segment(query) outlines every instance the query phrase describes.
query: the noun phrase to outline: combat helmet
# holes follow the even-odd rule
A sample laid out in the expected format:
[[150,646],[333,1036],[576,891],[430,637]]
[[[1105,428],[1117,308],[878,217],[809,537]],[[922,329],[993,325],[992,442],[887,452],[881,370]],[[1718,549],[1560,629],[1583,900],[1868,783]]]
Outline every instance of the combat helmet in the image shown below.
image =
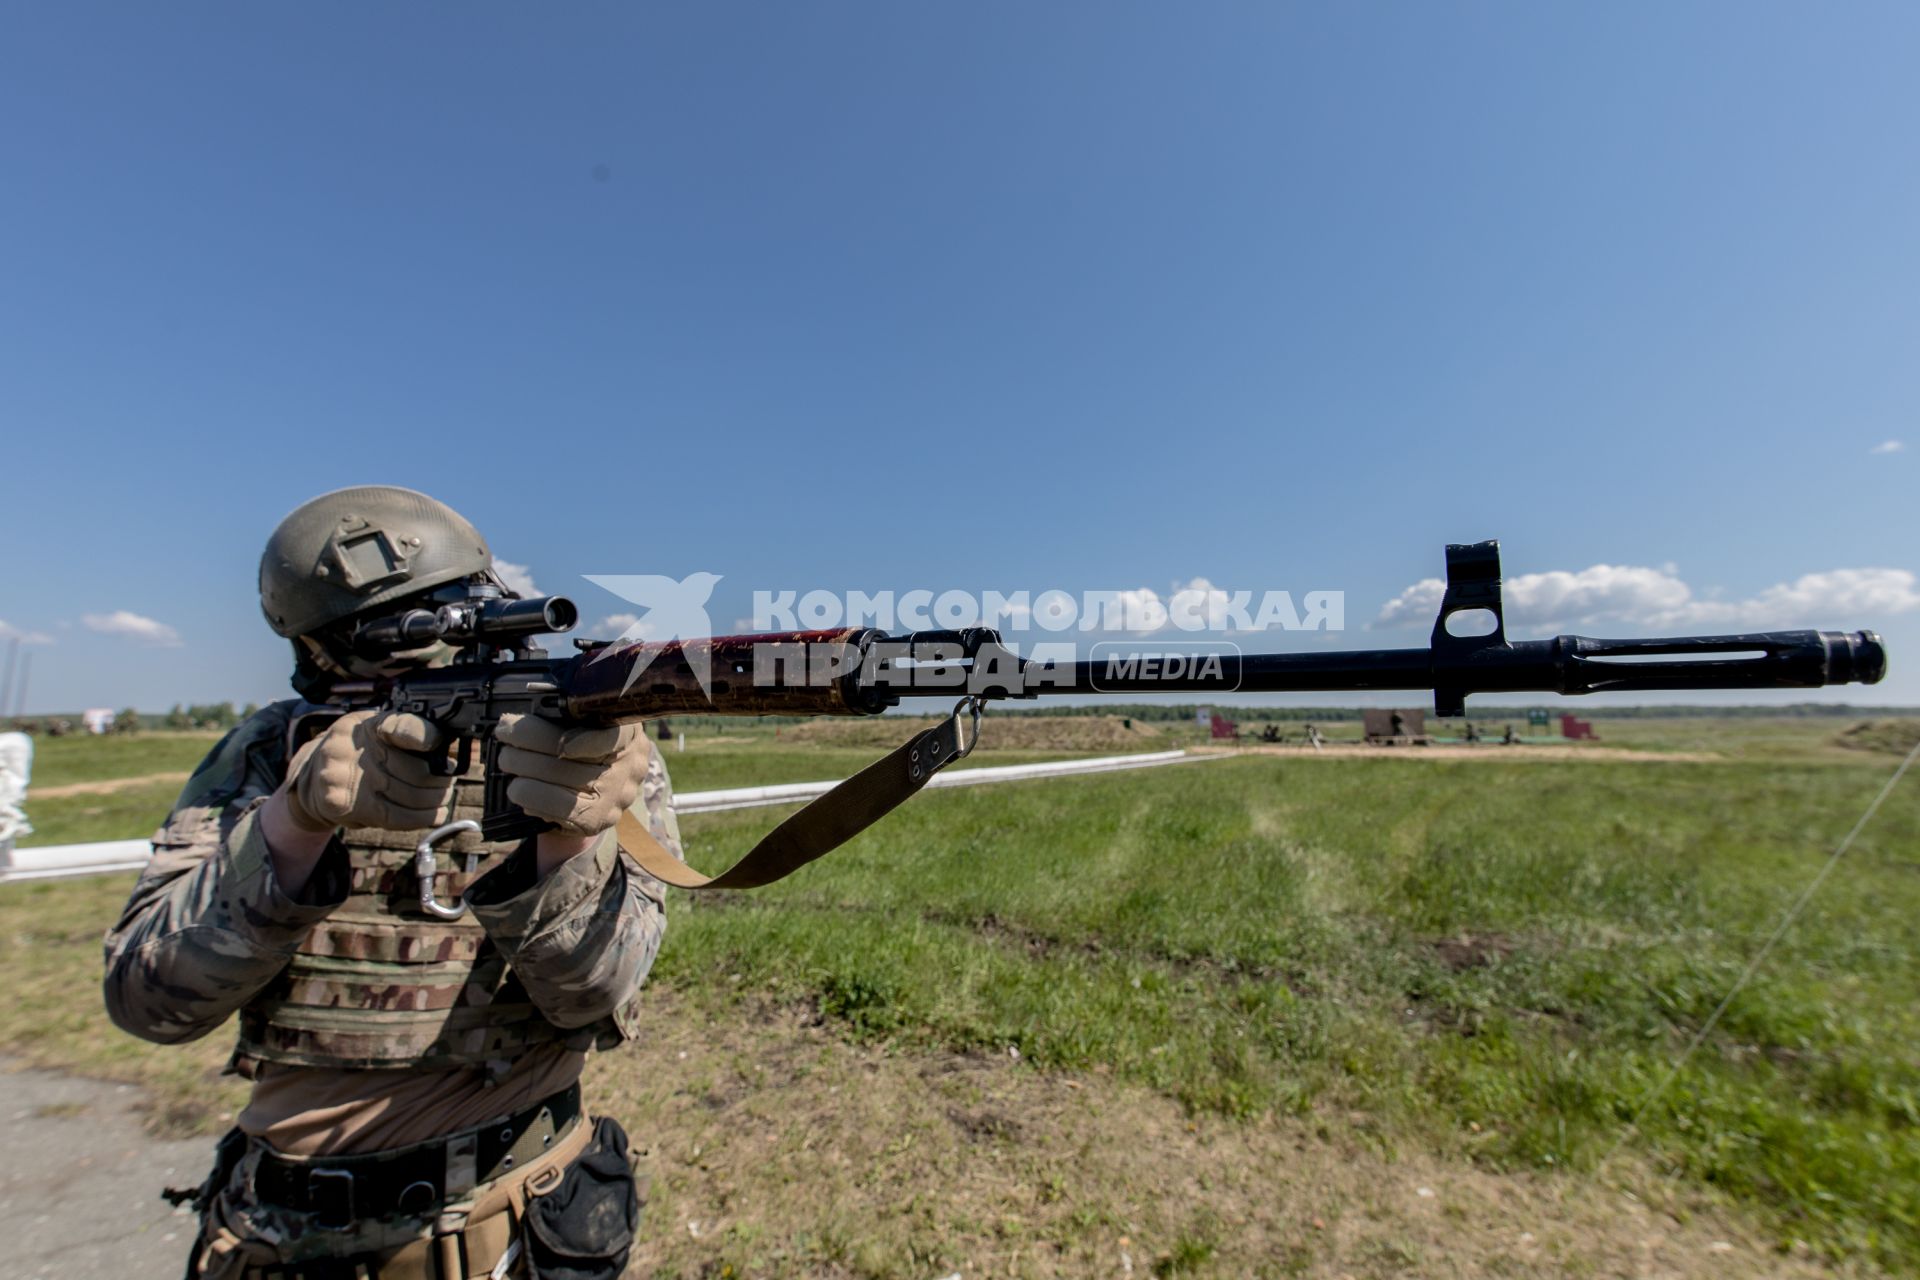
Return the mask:
[[350,616],[491,570],[491,553],[479,530],[450,507],[426,495],[396,486],[359,486],[337,490],[309,500],[287,515],[269,538],[259,569],[260,606],[276,634],[292,639],[317,632]]

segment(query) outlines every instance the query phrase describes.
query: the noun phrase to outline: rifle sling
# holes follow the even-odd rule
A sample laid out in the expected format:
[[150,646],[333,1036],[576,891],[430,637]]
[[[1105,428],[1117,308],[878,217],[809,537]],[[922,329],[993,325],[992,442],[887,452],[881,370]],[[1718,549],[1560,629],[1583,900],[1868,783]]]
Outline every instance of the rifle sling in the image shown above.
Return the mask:
[[753,888],[773,883],[845,843],[919,791],[939,769],[964,755],[962,720],[957,714],[920,733],[899,748],[844,781],[788,817],[727,870],[712,878],[702,874],[669,853],[631,812],[621,813],[616,830],[620,846],[647,872],[670,886],[691,890]]

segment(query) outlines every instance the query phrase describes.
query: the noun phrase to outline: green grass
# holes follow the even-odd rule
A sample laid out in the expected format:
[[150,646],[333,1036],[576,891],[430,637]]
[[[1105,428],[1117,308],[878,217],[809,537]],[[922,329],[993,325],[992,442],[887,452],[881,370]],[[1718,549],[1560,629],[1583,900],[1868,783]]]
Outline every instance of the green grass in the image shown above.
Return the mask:
[[0,1007],[0,1047],[34,1063],[79,1071],[88,1075],[137,1081],[149,1087],[169,1130],[218,1133],[244,1098],[244,1084],[219,1075],[233,1041],[225,1029],[187,1046],[155,1046],[118,1031],[108,1022],[100,994],[103,934],[118,918],[137,877],[127,874],[0,885],[0,973],[8,995]]
[[[1375,1116],[1383,1141],[1440,1145],[1496,1166],[1592,1169],[1638,1114],[1637,1145],[1675,1175],[1712,1184],[1765,1209],[1783,1234],[1886,1260],[1920,1251],[1920,977],[1919,787],[1898,793],[1698,1055],[1644,1115],[1639,1105],[1884,778],[1888,767],[1235,761],[1132,774],[924,796],[852,846],[781,887],[712,901],[682,899],[655,977],[709,1001],[769,988],[817,1004],[854,1036],[1018,1052],[1041,1067],[1107,1068],[1207,1110]],[[698,863],[721,866],[766,824],[764,815],[717,815],[690,823]]]
[[[1713,731],[1732,758],[1713,763],[1252,759],[925,795],[792,881],[750,894],[679,896],[654,978],[722,1017],[766,993],[813,1004],[850,1039],[1017,1052],[1040,1069],[1106,1070],[1213,1113],[1253,1117],[1273,1109],[1361,1133],[1384,1150],[1435,1150],[1488,1165],[1612,1177],[1604,1158],[1618,1140],[1682,1182],[1712,1186],[1756,1209],[1779,1235],[1901,1270],[1920,1247],[1920,778],[1906,780],[1702,1048],[1651,1107],[1642,1103],[1895,765],[1889,756],[1824,750],[1834,724],[1803,727],[1798,759],[1764,727],[1751,753],[1737,733]],[[12,1001],[0,1014],[0,1043],[48,1061],[113,1067],[139,1061],[167,1095],[207,1105],[219,1046],[155,1051],[106,1031],[97,1004],[98,943],[131,879],[0,887],[0,972]],[[681,790],[841,775],[873,755],[732,741],[668,755]],[[685,818],[695,864],[724,866],[779,817],[777,809]],[[1199,1236],[1151,1264],[1172,1275],[1205,1261]]]
[[[691,791],[838,779],[850,775],[885,753],[874,748],[782,749],[768,736],[724,737],[697,742],[685,753],[666,747],[666,756],[676,791]],[[168,781],[86,794],[37,796],[30,791],[26,807],[35,832],[17,842],[22,847],[149,837],[164,818],[181,790],[179,781]],[[192,770],[217,738],[213,735],[152,734],[129,738],[64,738],[47,740],[35,764],[34,787]],[[983,751],[952,768],[995,766],[1069,757],[1073,752]],[[51,776],[40,766],[50,760]]]
[[36,736],[31,782],[34,787],[49,787],[147,775],[153,773],[191,771],[219,738],[219,733],[182,733],[107,735],[70,734],[60,737]]
[[[1734,759],[1783,763],[1842,762],[1856,754],[1837,745],[1842,733],[1862,721],[1841,717],[1754,716],[1720,719],[1701,717],[1622,717],[1611,719],[1598,712],[1590,717],[1602,747],[1626,747],[1640,750],[1710,752]],[[1915,725],[1915,719],[1881,719],[1879,723],[1890,728]]]
[[[738,742],[730,739],[701,744],[683,753],[666,748],[665,759],[676,793],[800,782],[829,781],[847,777],[887,754],[884,749],[808,747],[788,750],[770,742]],[[1059,751],[993,751],[984,749],[948,768],[952,771],[1071,758],[1082,753]],[[909,735],[902,733],[899,740],[904,742]]]
[[25,807],[34,828],[33,834],[18,840],[18,848],[38,846],[150,837],[167,815],[180,792],[181,783],[172,781],[137,785],[110,791],[46,797],[29,796]]

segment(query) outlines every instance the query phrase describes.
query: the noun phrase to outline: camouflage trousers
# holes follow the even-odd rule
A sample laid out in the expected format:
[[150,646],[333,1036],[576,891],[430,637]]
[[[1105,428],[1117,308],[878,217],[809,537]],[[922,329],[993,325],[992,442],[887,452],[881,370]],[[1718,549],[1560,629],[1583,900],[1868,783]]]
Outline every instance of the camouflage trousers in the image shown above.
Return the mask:
[[558,1189],[598,1135],[597,1127],[581,1114],[547,1151],[511,1173],[459,1192],[449,1187],[449,1200],[431,1215],[394,1217],[322,1226],[314,1214],[261,1202],[253,1193],[262,1147],[235,1132],[222,1145],[222,1159],[201,1198],[201,1229],[188,1264],[187,1280],[444,1280],[524,1280],[539,1273],[528,1264],[531,1252],[524,1228],[532,1201]]

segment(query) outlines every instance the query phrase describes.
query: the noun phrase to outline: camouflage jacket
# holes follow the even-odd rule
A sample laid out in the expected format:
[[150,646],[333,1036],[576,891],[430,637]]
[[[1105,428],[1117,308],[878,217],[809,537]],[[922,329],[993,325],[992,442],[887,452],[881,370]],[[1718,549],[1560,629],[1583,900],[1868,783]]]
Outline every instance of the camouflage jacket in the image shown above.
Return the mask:
[[[278,884],[255,811],[282,783],[289,763],[292,725],[308,704],[292,699],[268,706],[224,737],[191,776],[170,816],[153,837],[153,854],[118,922],[105,937],[105,1002],[116,1026],[158,1043],[179,1043],[205,1036],[260,993],[286,968],[309,929],[347,898],[350,884],[345,849],[336,838],[299,894],[289,896]],[[627,1008],[650,968],[664,932],[664,886],[620,851],[612,831],[542,880],[535,880],[531,842],[474,885],[467,898],[472,912],[542,1015],[559,1028],[585,1027]],[[664,762],[656,750],[634,812],[676,856],[681,851]]]

